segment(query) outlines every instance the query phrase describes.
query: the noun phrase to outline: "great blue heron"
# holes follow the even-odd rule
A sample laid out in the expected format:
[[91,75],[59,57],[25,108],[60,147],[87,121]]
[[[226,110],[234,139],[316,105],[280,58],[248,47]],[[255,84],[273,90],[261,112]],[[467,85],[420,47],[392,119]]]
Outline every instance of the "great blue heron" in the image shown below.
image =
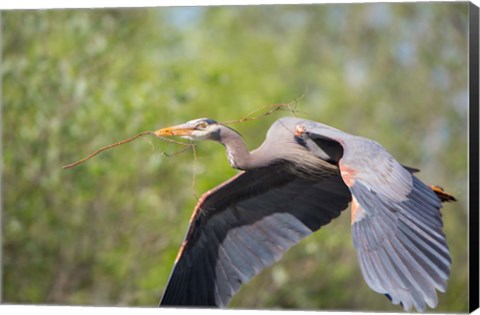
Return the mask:
[[421,312],[428,306],[434,309],[438,302],[436,290],[444,292],[450,272],[451,259],[442,226],[441,201],[455,199],[436,187],[429,187],[412,174],[417,170],[400,165],[378,142],[349,134],[323,124],[298,118],[281,118],[272,125],[262,145],[252,152],[248,151],[240,135],[234,130],[211,119],[195,119],[182,125],[156,130],[155,136],[178,136],[196,140],[213,140],[224,144],[230,166],[242,171],[231,179],[204,194],[196,205],[183,243],[177,257],[160,305],[225,307],[239,288],[266,267],[279,260],[283,253],[303,238],[327,224],[351,203],[352,238],[363,275],[370,289],[386,295],[394,304],[401,304],[407,312],[413,306]]

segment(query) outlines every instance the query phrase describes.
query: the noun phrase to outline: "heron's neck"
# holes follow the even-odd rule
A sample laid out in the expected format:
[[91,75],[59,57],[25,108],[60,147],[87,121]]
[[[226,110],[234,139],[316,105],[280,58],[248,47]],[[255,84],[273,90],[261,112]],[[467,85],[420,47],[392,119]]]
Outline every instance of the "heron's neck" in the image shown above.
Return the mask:
[[230,164],[233,168],[244,170],[250,169],[255,167],[254,162],[252,158],[252,154],[248,150],[243,140],[239,134],[232,130],[224,126],[221,131],[220,141],[226,148],[226,152],[228,160]]

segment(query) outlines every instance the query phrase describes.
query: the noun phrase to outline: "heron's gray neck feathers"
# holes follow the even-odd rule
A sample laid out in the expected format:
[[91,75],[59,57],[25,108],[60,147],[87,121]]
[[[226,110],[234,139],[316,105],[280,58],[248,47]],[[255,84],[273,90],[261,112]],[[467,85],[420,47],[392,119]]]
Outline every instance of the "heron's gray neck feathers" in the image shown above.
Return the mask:
[[254,152],[249,152],[243,140],[240,135],[233,130],[227,127],[221,128],[221,132],[220,141],[226,148],[226,152],[228,160],[230,164],[233,168],[244,170],[252,169],[253,168],[267,165],[263,158]]

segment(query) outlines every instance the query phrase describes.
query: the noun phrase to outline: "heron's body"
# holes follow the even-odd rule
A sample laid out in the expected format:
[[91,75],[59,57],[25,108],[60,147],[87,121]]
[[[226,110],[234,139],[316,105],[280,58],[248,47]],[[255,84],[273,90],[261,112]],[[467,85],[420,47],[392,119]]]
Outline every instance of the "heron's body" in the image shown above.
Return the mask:
[[401,303],[405,309],[425,310],[426,305],[434,308],[437,304],[436,290],[445,291],[450,269],[450,256],[443,231],[440,211],[441,203],[434,191],[415,177],[410,170],[398,163],[380,144],[368,139],[351,135],[323,124],[298,118],[282,118],[272,125],[263,144],[250,153],[238,134],[233,130],[210,119],[199,119],[183,125],[157,131],[157,135],[182,136],[194,139],[218,141],[225,146],[228,159],[232,167],[242,170],[238,175],[203,195],[196,207],[160,305],[193,306],[225,306],[240,287],[263,269],[279,259],[286,250],[339,215],[352,202],[352,236],[364,278],[372,290],[386,295],[396,304]]
[[[250,170],[261,167],[267,167],[274,164],[282,164],[293,172],[300,171],[305,174],[312,175],[316,173],[324,174],[338,171],[338,167],[312,154],[305,154],[310,150],[301,143],[305,141],[293,136],[296,124],[302,120],[295,118],[284,118],[275,122],[270,128],[265,140],[260,147],[250,152],[246,148],[243,142],[225,143],[227,157],[232,167],[242,170]],[[234,132],[227,128],[224,133]],[[244,156],[239,152],[247,152]]]

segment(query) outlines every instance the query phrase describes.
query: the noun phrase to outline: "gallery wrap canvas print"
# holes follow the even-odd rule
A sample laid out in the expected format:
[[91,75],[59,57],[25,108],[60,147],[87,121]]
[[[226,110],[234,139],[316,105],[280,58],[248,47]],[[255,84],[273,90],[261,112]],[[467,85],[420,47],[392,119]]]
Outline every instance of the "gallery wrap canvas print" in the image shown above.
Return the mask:
[[1,10],[2,214],[2,268],[1,299],[4,304],[229,309],[462,313],[478,307],[478,171],[478,7],[468,2],[375,3],[118,8]]

